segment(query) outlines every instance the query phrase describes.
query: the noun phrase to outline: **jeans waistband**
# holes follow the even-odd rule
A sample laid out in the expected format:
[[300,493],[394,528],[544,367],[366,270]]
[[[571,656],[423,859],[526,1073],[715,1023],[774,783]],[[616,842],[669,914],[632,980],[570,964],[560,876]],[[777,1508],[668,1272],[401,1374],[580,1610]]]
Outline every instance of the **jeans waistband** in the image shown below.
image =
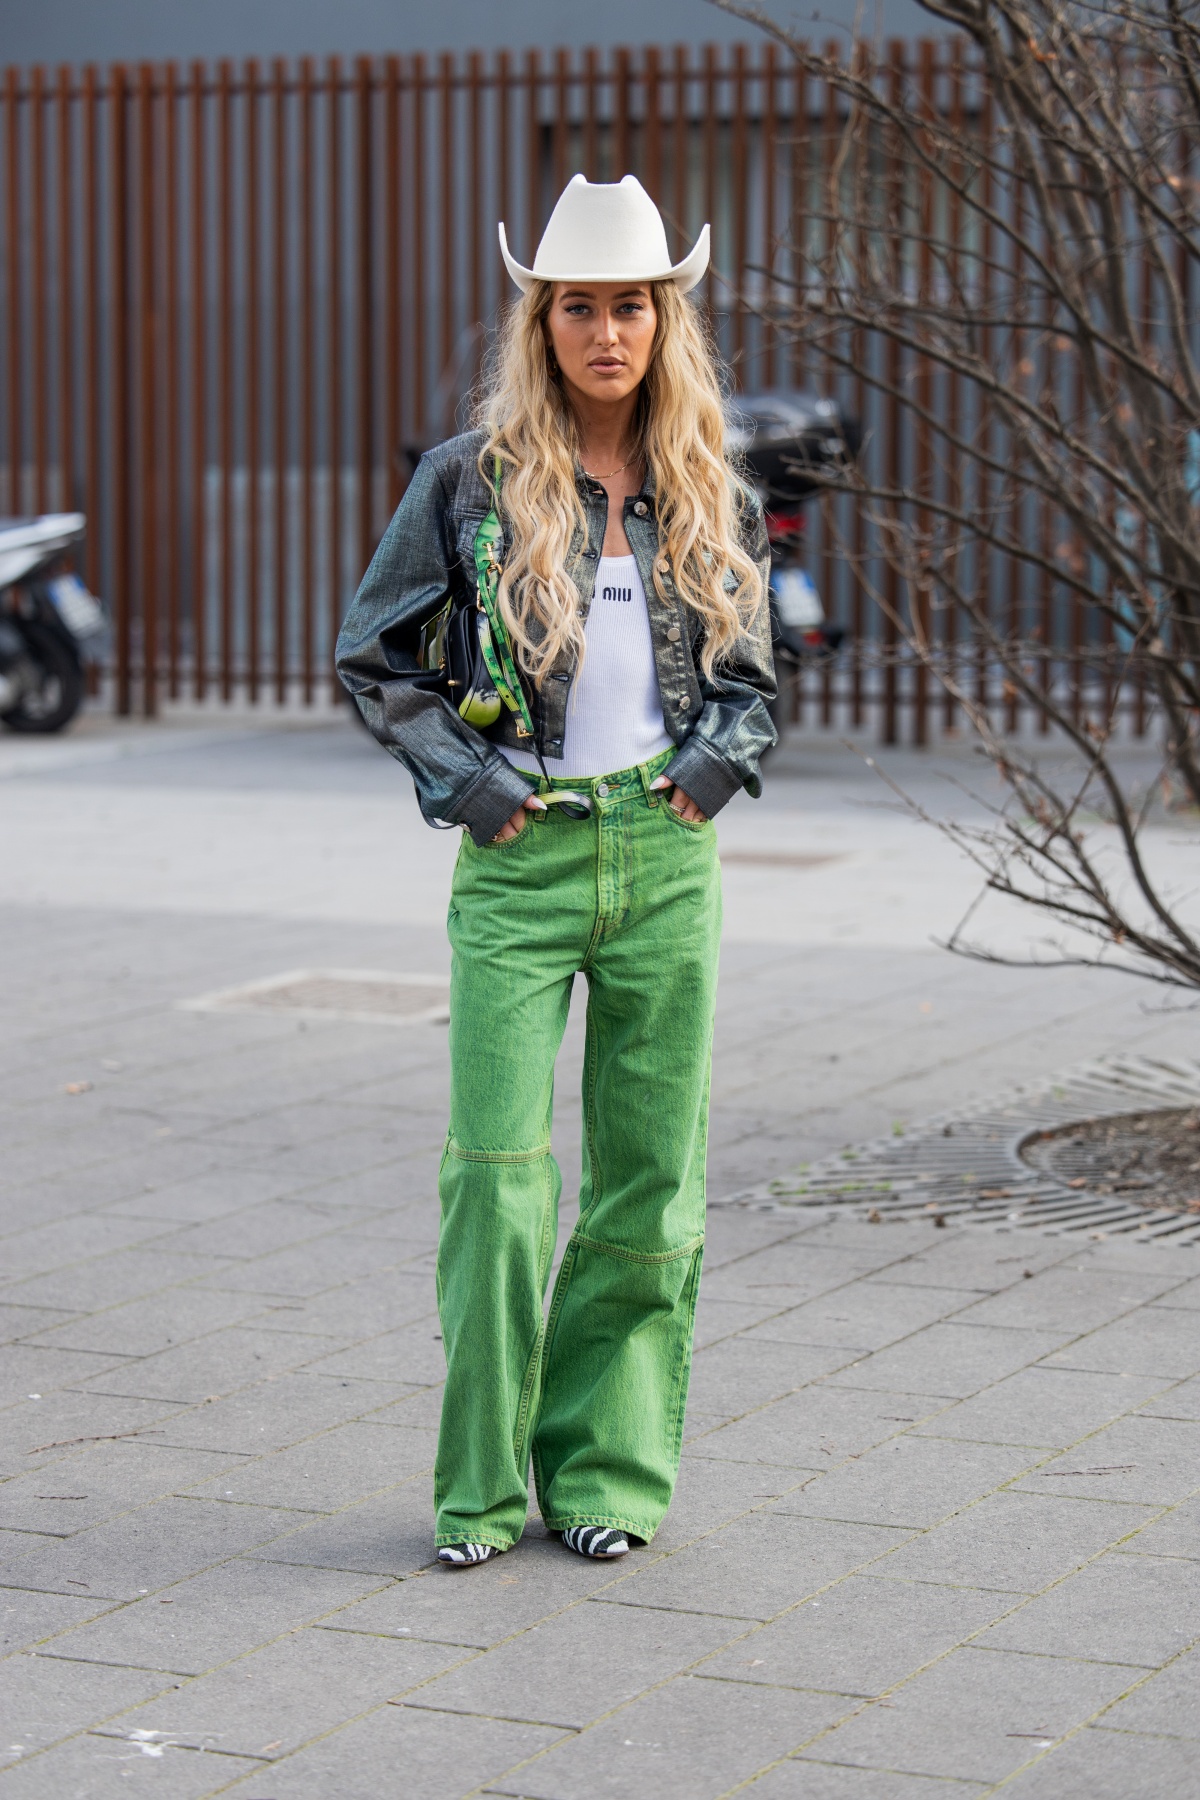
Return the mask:
[[677,754],[676,746],[671,746],[644,763],[611,773],[592,777],[551,776],[548,781],[540,775],[524,770],[536,784],[536,792],[571,790],[591,795],[601,803],[641,796],[652,806],[657,804],[657,796],[651,792],[652,786]]

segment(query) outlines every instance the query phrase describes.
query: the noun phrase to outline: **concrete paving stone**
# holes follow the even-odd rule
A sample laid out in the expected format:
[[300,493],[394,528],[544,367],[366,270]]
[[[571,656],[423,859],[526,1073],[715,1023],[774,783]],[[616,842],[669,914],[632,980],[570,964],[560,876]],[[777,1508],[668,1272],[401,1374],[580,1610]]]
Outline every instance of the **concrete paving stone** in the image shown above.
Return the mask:
[[945,1395],[949,1398],[964,1398],[1034,1362],[1062,1344],[1065,1333],[1035,1332],[1031,1330],[948,1323],[931,1325],[921,1332],[855,1363],[854,1385]]
[[382,1250],[378,1240],[337,1232],[323,1236],[314,1244],[297,1245],[222,1269],[211,1281],[215,1288],[299,1297],[321,1294],[373,1273],[383,1266],[404,1260],[399,1251],[390,1256]]
[[[416,1476],[401,1487],[363,1501],[295,1531],[257,1551],[262,1560],[389,1576],[407,1576],[434,1563],[432,1479]],[[259,1508],[234,1508],[230,1511],[257,1513]]]
[[[11,1588],[0,1588],[0,1656],[8,1656],[21,1649],[41,1645],[43,1641],[82,1623],[92,1620],[111,1610],[111,1603],[62,1595],[39,1593]],[[106,1659],[118,1663],[120,1658]]]
[[978,1299],[972,1291],[891,1284],[882,1279],[865,1279],[776,1315],[746,1334],[753,1339],[839,1345],[871,1352],[960,1312]]
[[94,1378],[89,1391],[199,1403],[210,1396],[221,1397],[263,1379],[268,1374],[294,1371],[328,1353],[327,1338],[258,1330],[247,1327],[226,1327],[199,1339],[144,1358],[132,1359]]
[[1193,1559],[1200,1558],[1200,1498],[1192,1497],[1157,1517],[1152,1515],[1126,1547],[1132,1553]]
[[365,1175],[376,1169],[396,1169],[404,1146],[401,1138],[350,1130],[303,1145],[238,1151],[239,1159],[249,1168],[269,1168],[281,1175],[295,1174],[307,1177],[313,1183],[339,1175]]
[[655,1800],[713,1800],[820,1731],[853,1703],[828,1694],[780,1690],[769,1692],[749,1684],[703,1681],[683,1675],[560,1745],[509,1777],[492,1783],[493,1793],[533,1800],[628,1800],[632,1796],[653,1795]]
[[15,1304],[0,1304],[0,1343],[5,1344],[34,1336],[68,1320],[72,1314],[62,1309],[53,1309]]
[[299,1296],[286,1307],[268,1305],[259,1322],[269,1328],[300,1331],[333,1336],[348,1344],[436,1315],[436,1294],[433,1279],[425,1272],[410,1272],[403,1267],[394,1267],[365,1279],[356,1279],[311,1297]]
[[702,1281],[696,1317],[694,1344],[697,1349],[749,1330],[773,1317],[779,1308],[767,1300],[751,1300],[742,1301],[707,1297]]
[[201,1800],[262,1766],[260,1761],[189,1752],[170,1745],[150,1746],[91,1735],[70,1741],[12,1766],[5,1778],[5,1800],[69,1800],[141,1800],[142,1795],[157,1800]]
[[[388,1402],[370,1415],[374,1423],[404,1428],[439,1430],[443,1388],[439,1385],[402,1390],[400,1398]],[[378,1384],[362,1383],[363,1388],[371,1388]]]
[[745,1338],[732,1338],[700,1350],[693,1359],[689,1394],[700,1408],[727,1416],[735,1415],[802,1388],[818,1377],[846,1367],[854,1360],[854,1353],[843,1349],[803,1345],[757,1343]]
[[436,1315],[412,1324],[386,1332],[342,1350],[316,1358],[310,1365],[313,1372],[333,1377],[427,1386],[443,1382],[445,1375],[445,1355]]
[[0,1585],[118,1600],[133,1599],[251,1549],[262,1549],[293,1527],[303,1514],[173,1497],[104,1522],[67,1540],[42,1541],[22,1555],[9,1553],[0,1564]]
[[981,1784],[900,1775],[894,1771],[873,1771],[819,1762],[819,1750],[805,1756],[786,1760],[754,1784],[750,1791],[756,1800],[970,1800],[986,1791]]
[[5,1750],[19,1743],[24,1753],[49,1746],[67,1736],[125,1712],[164,1689],[163,1675],[140,1669],[69,1663],[30,1652],[9,1657],[3,1663]]
[[690,1452],[695,1456],[827,1471],[832,1461],[867,1450],[922,1420],[933,1430],[947,1403],[942,1397],[861,1389],[824,1381],[750,1412],[690,1444]]
[[886,1555],[912,1534],[891,1528],[817,1519],[800,1520],[771,1510],[755,1512],[647,1567],[635,1570],[608,1595],[614,1603],[673,1609],[750,1620],[767,1620],[841,1577]]
[[[283,1633],[340,1616],[338,1611],[377,1589],[378,1578],[317,1569],[262,1563],[249,1556],[236,1558],[109,1612],[42,1645],[43,1653],[71,1660],[156,1669],[184,1675],[198,1674],[274,1640]],[[57,1600],[58,1596],[39,1596],[43,1601]]]
[[159,1441],[167,1428],[159,1423],[180,1411],[176,1403],[104,1397],[67,1389],[7,1408],[0,1423],[0,1476],[16,1476],[71,1457],[81,1444],[113,1440],[116,1434],[135,1433]]
[[586,1602],[532,1627],[409,1696],[409,1705],[580,1729],[664,1680],[689,1668],[744,1628],[730,1621],[684,1613],[624,1608]]
[[87,1353],[40,1345],[8,1344],[0,1348],[0,1406],[8,1406],[26,1399],[33,1393],[44,1395],[62,1388],[128,1365],[130,1360],[107,1353]]
[[67,1537],[102,1521],[195,1485],[229,1467],[229,1455],[207,1451],[166,1449],[150,1439],[128,1439],[82,1447],[49,1468],[32,1470],[0,1484],[0,1524],[6,1529]]
[[1132,1317],[1123,1318],[1081,1338],[1046,1358],[1047,1365],[1178,1378],[1190,1377],[1200,1371],[1200,1338],[1190,1311],[1145,1306]]
[[974,1634],[1012,1606],[1012,1598],[983,1590],[852,1575],[750,1635],[707,1663],[699,1673],[709,1677],[874,1697]]
[[1074,1800],[1083,1794],[1090,1800],[1186,1800],[1196,1792],[1196,1745],[1184,1740],[1090,1728],[1080,1732],[1018,1774],[1004,1789],[1006,1800]]
[[403,1800],[458,1800],[523,1764],[564,1737],[561,1732],[537,1726],[437,1713],[404,1705],[386,1705],[270,1768],[268,1793],[273,1800],[376,1800],[391,1789],[398,1771],[403,1771]]
[[522,1540],[511,1551],[459,1580],[457,1571],[443,1569],[432,1562],[431,1550],[426,1558],[430,1566],[404,1580],[393,1582],[323,1622],[322,1629],[353,1631],[418,1638],[485,1650],[594,1594],[607,1592],[629,1572],[627,1560],[638,1560],[655,1552],[634,1551],[619,1567],[582,1558],[566,1550],[559,1539],[546,1536],[540,1523],[530,1523]]
[[1080,1332],[1093,1330],[1152,1302],[1170,1291],[1173,1284],[1170,1276],[1059,1265],[1022,1280],[1020,1285],[976,1303],[961,1322],[1006,1326],[1021,1326],[1044,1331]]
[[299,1372],[269,1376],[252,1387],[215,1402],[176,1410],[161,1429],[160,1442],[184,1447],[217,1449],[256,1455],[283,1448],[351,1419],[396,1410],[396,1423],[409,1423],[409,1418],[400,1419],[398,1402],[426,1390],[406,1389],[400,1384],[358,1380]]
[[890,1263],[887,1281],[956,1288],[972,1288],[980,1294],[1000,1292],[1024,1280],[1023,1269],[1030,1268],[1036,1273],[1070,1259],[1079,1260],[1078,1251],[1052,1238],[1024,1238],[1018,1246],[1007,1234],[998,1234],[992,1239],[978,1232],[941,1229],[926,1236],[922,1226],[923,1242],[914,1240],[909,1254]]
[[782,1305],[791,1295],[794,1303],[832,1291],[891,1267],[895,1259],[888,1246],[876,1252],[870,1239],[852,1249],[849,1245],[812,1242],[807,1235],[762,1248],[705,1274],[717,1296],[724,1298],[779,1297]]
[[736,1263],[757,1252],[796,1238],[796,1221],[777,1215],[755,1214],[725,1207],[710,1201],[707,1210],[704,1261],[704,1279],[710,1279],[717,1270]]
[[1153,1399],[1147,1401],[1141,1410],[1148,1416],[1200,1420],[1200,1377],[1185,1381],[1167,1384],[1156,1383],[1157,1391]]
[[109,1204],[104,1210],[112,1214],[162,1221],[166,1225],[180,1226],[206,1223],[263,1203],[287,1199],[293,1195],[299,1183],[296,1177],[281,1178],[268,1170],[245,1170],[236,1168],[210,1171],[137,1193]]
[[1144,1733],[1196,1740],[1200,1738],[1200,1713],[1195,1704],[1200,1681],[1200,1653],[1193,1649],[1190,1653],[1178,1657],[1141,1684],[1102,1715],[1099,1724],[1114,1731]]
[[1012,1374],[984,1391],[943,1409],[934,1420],[913,1427],[915,1433],[1054,1448],[1074,1443],[1138,1406],[1152,1390],[1162,1390],[1161,1377],[1101,1374],[1081,1370],[1050,1368],[1040,1363]]
[[254,1297],[222,1292],[210,1292],[198,1287],[174,1288],[98,1312],[72,1318],[69,1322],[41,1332],[32,1342],[54,1348],[89,1351],[126,1357],[150,1355],[252,1317],[262,1304]]
[[153,1251],[135,1250],[95,1259],[82,1259],[80,1263],[6,1285],[0,1292],[13,1304],[54,1306],[73,1313],[89,1313],[158,1292],[212,1272],[223,1266],[222,1258],[164,1256]]
[[1080,1725],[1137,1679],[1137,1670],[1107,1664],[979,1650],[968,1646],[955,1650],[821,1740],[818,1753],[822,1758],[901,1773],[989,1782],[998,1782],[1023,1765],[1040,1739],[1053,1739]]
[[654,1550],[677,1549],[694,1538],[774,1500],[781,1500],[812,1478],[807,1472],[683,1455],[672,1504],[653,1541]]
[[1174,1287],[1160,1299],[1159,1304],[1170,1309],[1179,1308],[1194,1310],[1200,1308],[1200,1277],[1194,1275],[1190,1280],[1186,1280],[1180,1285]]
[[121,1732],[141,1730],[158,1732],[184,1746],[245,1755],[284,1756],[357,1715],[421,1686],[474,1652],[424,1641],[300,1629],[158,1696],[146,1706],[122,1716]]
[[1131,1505],[1027,1494],[1010,1489],[991,1496],[901,1547],[890,1559],[885,1573],[894,1578],[936,1581],[1031,1594],[1072,1571],[1101,1550],[1120,1541],[1146,1521],[1149,1509]]
[[1042,1492],[1053,1484],[1055,1492],[1158,1504],[1174,1504],[1200,1488],[1200,1421],[1162,1419],[1136,1415],[1124,1419],[1088,1437],[1069,1452],[1030,1475],[1022,1485]]
[[[202,1498],[231,1498],[238,1504],[278,1506],[325,1514],[432,1469],[437,1436],[430,1431],[385,1427],[355,1420],[290,1448],[248,1461],[189,1489]],[[0,1488],[0,1520],[3,1516],[3,1492]]]
[[977,1647],[1157,1667],[1181,1652],[1198,1635],[1197,1620],[1200,1615],[1200,1564],[1145,1554],[1105,1554],[1015,1612],[979,1638]]
[[258,1203],[233,1214],[160,1235],[155,1246],[164,1252],[209,1255],[244,1260],[270,1255],[294,1245],[309,1244],[330,1234],[334,1224],[344,1227],[344,1221],[323,1204],[294,1199]]
[[783,1513],[916,1528],[928,1527],[1007,1482],[1028,1467],[1030,1454],[1025,1448],[979,1444],[903,1435],[858,1455],[855,1460],[832,1466],[822,1480],[780,1500],[772,1510]]

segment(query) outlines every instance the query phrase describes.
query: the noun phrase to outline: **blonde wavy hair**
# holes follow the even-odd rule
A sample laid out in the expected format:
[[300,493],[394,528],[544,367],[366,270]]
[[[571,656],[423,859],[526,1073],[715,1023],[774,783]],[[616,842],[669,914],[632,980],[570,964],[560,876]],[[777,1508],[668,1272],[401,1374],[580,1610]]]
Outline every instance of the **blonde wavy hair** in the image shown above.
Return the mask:
[[[579,444],[576,419],[559,379],[552,375],[546,324],[554,290],[549,282],[536,282],[506,316],[476,418],[487,434],[478,462],[482,476],[491,485],[495,458],[501,458],[503,506],[512,536],[497,600],[524,669],[538,686],[565,652],[581,661],[585,642],[576,589],[567,571],[568,550],[576,525],[587,535],[587,521],[574,476]],[[739,544],[738,477],[727,456],[718,360],[691,305],[672,283],[653,283],[658,326],[635,420],[637,443],[653,477],[660,531],[676,590],[703,627],[702,666],[708,677],[725,657],[761,603],[760,570]],[[663,580],[656,567],[654,581],[661,598]]]

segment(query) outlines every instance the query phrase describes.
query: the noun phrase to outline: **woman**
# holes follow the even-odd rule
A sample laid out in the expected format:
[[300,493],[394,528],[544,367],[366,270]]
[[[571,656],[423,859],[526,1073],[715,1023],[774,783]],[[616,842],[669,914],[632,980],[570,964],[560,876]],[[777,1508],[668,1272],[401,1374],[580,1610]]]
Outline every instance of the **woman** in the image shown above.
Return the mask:
[[[349,611],[338,645],[338,669],[377,738],[412,773],[425,817],[465,827],[448,914],[452,950],[450,1127],[438,1181],[443,1209],[436,1285],[448,1368],[434,1484],[438,1559],[461,1568],[511,1548],[525,1528],[530,1455],[544,1524],[583,1555],[615,1557],[656,1531],[677,1477],[703,1235],[707,1107],[721,901],[713,815],[740,788],[759,794],[758,757],[775,739],[766,708],[774,692],[765,592],[766,542],[758,503],[725,463],[718,370],[685,294],[705,272],[708,226],[686,261],[671,267],[661,215],[635,179],[593,186],[577,175],[557,203],[531,271],[502,254],[523,295],[506,320],[480,427],[424,456]],[[502,574],[490,601],[515,659],[521,705],[480,732],[465,724],[440,672],[424,667],[421,632],[449,602],[472,607],[491,576],[478,548],[496,509]],[[576,973],[588,978],[581,1211],[544,1319],[561,1181],[549,1148],[553,1073]]]

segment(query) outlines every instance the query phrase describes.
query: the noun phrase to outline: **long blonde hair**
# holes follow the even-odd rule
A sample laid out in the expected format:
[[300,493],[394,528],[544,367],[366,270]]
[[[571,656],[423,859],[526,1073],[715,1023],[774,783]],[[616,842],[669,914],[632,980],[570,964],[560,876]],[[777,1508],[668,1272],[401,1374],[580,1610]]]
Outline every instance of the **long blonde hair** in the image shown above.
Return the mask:
[[[567,571],[568,550],[576,525],[586,534],[588,525],[574,476],[579,444],[577,421],[559,380],[553,376],[545,326],[553,295],[552,284],[537,281],[506,316],[477,419],[488,435],[478,462],[485,481],[492,483],[494,458],[503,461],[502,494],[512,536],[498,597],[502,615],[526,672],[539,684],[564,653],[581,660],[585,645],[577,591]],[[653,477],[660,534],[677,592],[703,625],[702,667],[710,678],[761,603],[759,569],[738,543],[737,476],[727,459],[717,360],[693,308],[670,282],[652,284],[658,326],[635,421],[639,449]],[[654,583],[662,595],[662,578],[656,566]]]

